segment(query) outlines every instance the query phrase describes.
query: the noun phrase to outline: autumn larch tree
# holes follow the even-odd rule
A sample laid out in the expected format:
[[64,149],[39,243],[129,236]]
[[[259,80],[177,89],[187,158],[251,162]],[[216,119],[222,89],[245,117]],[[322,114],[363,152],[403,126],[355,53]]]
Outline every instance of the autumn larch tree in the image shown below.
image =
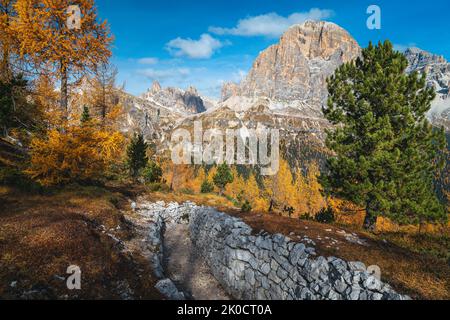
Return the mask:
[[320,178],[326,192],[353,202],[367,210],[363,228],[372,231],[376,228],[377,216],[385,216],[400,224],[417,224],[434,221],[445,221],[447,216],[435,194],[432,181],[439,163],[439,151],[445,147],[445,138],[443,130],[434,130],[425,116],[435,95],[432,88],[426,88],[425,76],[420,76],[416,73],[405,74],[408,62],[402,53],[394,51],[391,43],[387,41],[376,46],[370,45],[362,51],[362,56],[355,61],[342,65],[328,81],[329,98],[327,106],[323,110],[325,116],[335,126],[334,130],[328,132],[327,145],[336,154],[327,161],[328,171]]
[[112,65],[108,62],[99,64],[96,68],[94,76],[92,80],[93,96],[93,106],[100,116],[103,122],[105,120],[107,113],[115,103],[114,103],[116,87],[116,79],[118,71],[116,67]]
[[12,27],[12,22],[15,16],[16,16],[16,12],[14,8],[15,0],[0,0],[0,67],[0,79],[5,82],[10,78],[12,74],[11,61],[10,61],[13,48],[17,48],[17,39],[14,35]]
[[[56,0],[52,1],[30,0],[18,0],[15,6],[18,17],[14,24],[14,29],[20,40],[20,55],[24,57],[38,69],[56,75],[60,82],[60,106],[66,117],[68,109],[68,91],[69,81],[80,78],[86,72],[94,70],[99,63],[107,62],[111,54],[110,47],[112,40],[106,21],[100,22],[97,15],[93,0]],[[72,5],[77,5],[81,12],[81,28],[69,28],[68,19],[72,13],[67,10]]]
[[284,208],[295,207],[296,203],[295,199],[296,193],[294,181],[291,170],[288,163],[285,159],[281,158],[280,160],[279,169],[276,175],[266,177],[264,182],[266,195],[269,200],[269,205],[268,212],[273,212],[275,208],[284,209]]

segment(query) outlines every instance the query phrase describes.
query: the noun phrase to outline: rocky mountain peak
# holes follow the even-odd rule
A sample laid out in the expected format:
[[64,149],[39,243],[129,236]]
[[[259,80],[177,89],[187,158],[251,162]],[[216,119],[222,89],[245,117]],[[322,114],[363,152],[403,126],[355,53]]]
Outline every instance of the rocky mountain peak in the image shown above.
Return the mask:
[[338,66],[359,56],[361,49],[358,44],[347,31],[333,23],[321,21],[307,21],[301,24],[291,26],[281,37],[278,43],[269,47],[258,56],[247,76],[239,85],[225,84],[222,91],[222,99],[226,100],[233,96],[240,96],[250,98],[266,97],[274,101],[273,105],[280,109],[293,107],[299,109],[299,113],[308,116],[320,116],[321,108],[327,97],[326,80],[335,70]]
[[155,93],[159,92],[162,88],[159,82],[155,80],[155,82],[154,80],[150,89],[150,92]]
[[426,74],[427,85],[434,88],[436,92],[436,99],[433,101],[429,116],[435,125],[443,125],[447,131],[450,131],[450,63],[442,56],[436,55],[418,48],[410,48],[405,51],[405,56],[408,60],[409,64],[407,71],[408,73],[416,71],[422,74]]
[[420,68],[426,67],[428,65],[438,63],[436,64],[447,63],[447,62],[443,56],[436,55],[429,52],[423,50],[419,48],[414,47],[412,48],[408,48],[404,53],[405,57],[409,60],[409,66],[408,70],[414,70]]
[[343,62],[347,62],[355,58],[360,53],[360,47],[347,31],[334,23],[323,21],[315,21],[309,20],[303,23],[291,26],[281,37],[278,47],[282,49],[298,48],[299,53],[309,60],[317,58],[326,59],[330,59],[337,51],[341,53]]
[[181,89],[172,87],[162,88],[158,81],[154,81],[151,88],[142,96],[143,99],[166,107],[171,108],[175,111],[190,114],[204,112],[206,108],[203,101],[195,87],[191,86],[185,91]]
[[197,89],[195,88],[197,87],[195,87],[191,85],[191,87],[190,85],[186,91],[188,93],[193,95],[197,95],[198,96],[199,94]]
[[239,84],[232,82],[227,82],[223,84],[221,92],[221,100],[224,101],[233,96],[237,96],[240,95],[240,91]]

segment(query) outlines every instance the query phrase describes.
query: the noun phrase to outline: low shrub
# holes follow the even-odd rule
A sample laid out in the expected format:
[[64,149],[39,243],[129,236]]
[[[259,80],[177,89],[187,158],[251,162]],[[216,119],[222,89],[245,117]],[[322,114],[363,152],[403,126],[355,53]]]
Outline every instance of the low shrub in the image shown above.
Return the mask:
[[187,188],[182,188],[181,190],[180,188],[180,192],[184,194],[191,195],[195,194],[193,193],[195,192],[191,189]]
[[291,216],[292,218],[292,215],[295,211],[295,209],[291,206],[284,206],[283,211],[284,212],[286,212],[290,218]]
[[11,186],[9,187],[14,187],[22,191],[39,193],[43,191],[43,187],[38,183],[30,179],[27,175],[23,174],[20,170],[14,168],[8,167],[0,167],[0,185]]
[[110,195],[108,199],[111,204],[116,208],[119,208],[119,204],[120,200],[117,196],[113,195]]
[[252,207],[249,201],[247,200],[245,200],[241,207],[241,211],[244,212],[250,212],[252,209]]
[[324,223],[331,223],[335,221],[335,216],[332,208],[330,207],[326,208],[324,208],[315,215],[315,219],[317,222]]
[[157,182],[151,182],[153,183],[148,183],[146,184],[150,192],[157,192],[162,190],[163,185],[161,183]]
[[299,218],[301,220],[305,220],[309,221],[313,220],[313,216],[312,218],[311,215],[308,213],[304,213],[300,215]]
[[155,162],[154,161],[150,161],[144,169],[142,173],[145,181],[147,183],[158,183],[161,181],[162,175],[162,170],[160,166]]
[[209,193],[213,192],[214,188],[213,184],[207,180],[205,180],[202,182],[201,189],[201,193]]

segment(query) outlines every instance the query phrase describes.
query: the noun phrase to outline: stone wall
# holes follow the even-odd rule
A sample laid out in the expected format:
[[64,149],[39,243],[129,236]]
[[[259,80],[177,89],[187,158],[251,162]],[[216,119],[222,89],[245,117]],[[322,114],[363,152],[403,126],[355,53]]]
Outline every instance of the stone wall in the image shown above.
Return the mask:
[[236,299],[275,300],[293,299],[298,300],[310,299],[351,300],[398,300],[409,299],[409,297],[396,293],[388,284],[383,283],[368,273],[362,262],[347,262],[338,258],[317,256],[313,247],[307,247],[302,243],[297,243],[280,234],[261,233],[253,236],[251,227],[239,219],[220,212],[212,208],[200,207],[188,202],[181,205],[174,203],[166,205],[162,202],[153,203],[141,204],[139,211],[153,221],[154,227],[150,228],[149,241],[155,244],[156,260],[162,261],[163,253],[162,244],[165,223],[188,223],[192,243],[208,264],[212,273],[226,291]]
[[354,300],[409,299],[409,297],[398,294],[389,286],[367,272],[363,263],[359,262],[347,262],[335,257],[317,257],[313,248],[307,248],[304,244],[294,242],[282,235],[278,234],[273,235],[265,233],[252,236],[252,229],[241,220],[209,208],[197,207],[191,211],[189,224],[191,240],[205,258],[210,267],[213,274],[230,294],[237,299],[273,299],[277,300],[292,299],[328,299],[332,300],[349,299]]

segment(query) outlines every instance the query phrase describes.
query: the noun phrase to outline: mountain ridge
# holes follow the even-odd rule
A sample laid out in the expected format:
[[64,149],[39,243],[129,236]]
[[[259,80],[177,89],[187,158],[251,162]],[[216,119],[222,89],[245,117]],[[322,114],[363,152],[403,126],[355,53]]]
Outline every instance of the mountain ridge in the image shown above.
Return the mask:
[[[185,90],[170,87],[164,88],[156,81],[152,83],[152,87],[140,97],[152,108],[164,106],[167,112],[175,112],[169,117],[177,121],[169,126],[173,128],[186,122],[190,122],[190,118],[217,118],[214,113],[221,114],[221,109],[227,108],[235,112],[237,118],[253,117],[266,119],[268,115],[288,124],[290,118],[303,118],[307,120],[315,119],[320,120],[319,131],[329,127],[321,110],[327,99],[326,79],[342,64],[360,56],[362,49],[348,31],[333,23],[322,21],[308,21],[304,23],[291,26],[280,38],[279,42],[262,51],[255,60],[251,69],[241,83],[225,83],[222,88],[222,96],[219,102],[201,96],[193,86]],[[450,131],[450,99],[449,95],[450,79],[450,64],[442,57],[417,48],[409,48],[404,53],[409,62],[407,73],[415,71],[427,74],[427,85],[436,88],[437,96],[429,116],[433,124],[445,126],[446,130]],[[221,127],[230,119],[222,119]],[[273,125],[272,121],[262,124]],[[223,112],[222,117],[229,113]]]

